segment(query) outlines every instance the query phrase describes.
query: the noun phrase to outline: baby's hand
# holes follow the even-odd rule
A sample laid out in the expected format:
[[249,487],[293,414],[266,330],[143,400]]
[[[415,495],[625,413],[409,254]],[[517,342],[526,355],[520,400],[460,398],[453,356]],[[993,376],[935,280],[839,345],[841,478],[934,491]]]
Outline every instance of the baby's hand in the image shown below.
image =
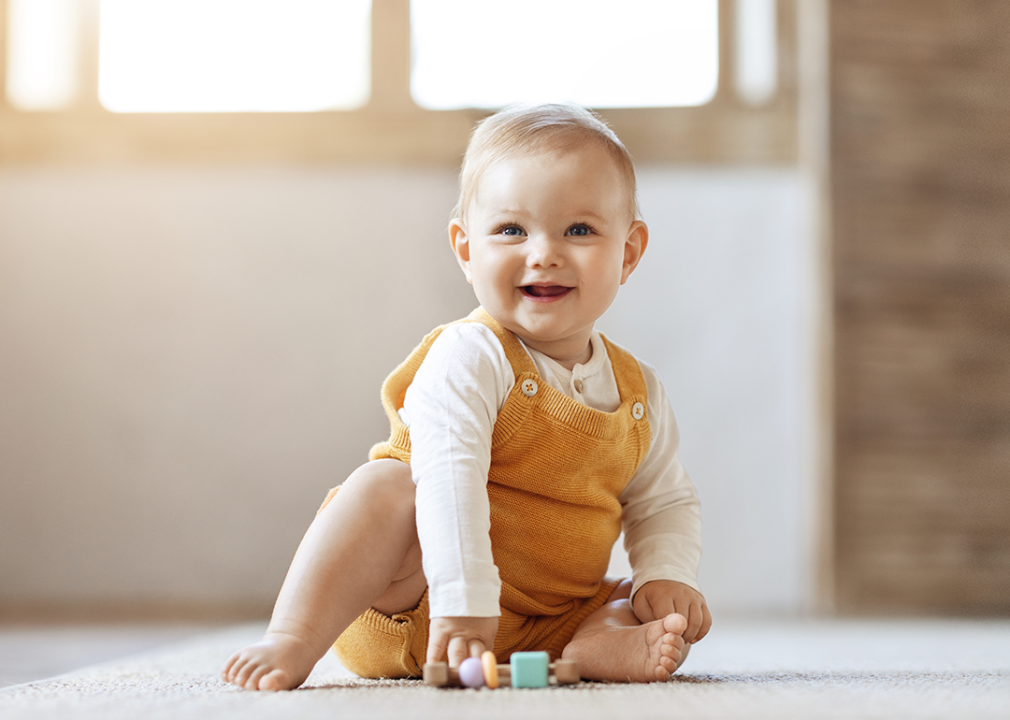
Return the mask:
[[636,594],[633,603],[633,609],[637,618],[643,623],[650,622],[675,612],[685,617],[688,624],[683,636],[684,641],[688,643],[697,643],[708,633],[712,623],[711,615],[703,596],[699,592],[680,582],[662,580],[649,582],[642,586]]
[[499,618],[495,617],[438,617],[430,620],[426,662],[440,662],[447,653],[449,665],[455,667],[468,657],[478,657],[486,650],[492,649],[497,631]]

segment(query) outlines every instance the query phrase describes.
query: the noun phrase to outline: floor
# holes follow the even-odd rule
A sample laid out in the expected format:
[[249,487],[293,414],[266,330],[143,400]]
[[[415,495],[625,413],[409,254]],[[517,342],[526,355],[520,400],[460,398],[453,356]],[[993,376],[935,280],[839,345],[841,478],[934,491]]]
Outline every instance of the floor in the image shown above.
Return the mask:
[[[406,707],[417,720],[524,718],[532,720],[612,720],[616,717],[665,720],[723,720],[730,718],[773,720],[862,720],[929,719],[1008,720],[1010,711],[1010,620],[811,620],[723,618],[705,641],[694,648],[684,670],[668,683],[648,685],[589,683],[549,690],[439,690],[415,681],[365,680],[349,675],[330,654],[321,661],[302,689],[292,693],[248,693],[220,681],[220,670],[229,653],[261,637],[265,623],[230,626],[159,626],[127,625],[47,627],[0,627],[0,663],[9,681],[59,673],[76,664],[91,665],[49,681],[26,683],[0,690],[0,716],[8,720],[178,720],[218,720],[224,716],[253,720],[331,720],[335,717],[368,717],[374,720],[402,720]],[[100,662],[124,653],[134,654],[111,662]]]
[[217,629],[216,625],[188,623],[135,624],[105,624],[67,625],[0,624],[0,688],[52,677],[84,667],[144,652]]
[[[825,622],[772,620],[766,621],[730,620],[719,624],[738,638],[745,637],[743,657],[738,647],[730,658],[723,655],[719,663],[731,666],[741,660],[745,666],[754,659],[783,653],[802,664],[844,665],[851,662],[897,660],[909,670],[930,667],[939,659],[962,669],[979,669],[986,666],[989,656],[980,663],[970,654],[961,653],[960,640],[986,638],[1005,651],[997,654],[1006,662],[1010,662],[1010,621],[917,621],[913,620]],[[0,624],[0,688],[50,678],[86,667],[141,654],[185,640],[225,630],[234,626],[219,623],[166,622],[162,623],[31,624]],[[812,656],[810,647],[788,649],[806,634],[805,627],[831,640]],[[864,656],[865,637],[876,635],[876,627],[895,641],[873,651],[871,659]],[[720,633],[713,633],[716,642],[708,642],[695,648],[691,657],[715,653]],[[780,628],[775,648],[768,648],[768,630]]]

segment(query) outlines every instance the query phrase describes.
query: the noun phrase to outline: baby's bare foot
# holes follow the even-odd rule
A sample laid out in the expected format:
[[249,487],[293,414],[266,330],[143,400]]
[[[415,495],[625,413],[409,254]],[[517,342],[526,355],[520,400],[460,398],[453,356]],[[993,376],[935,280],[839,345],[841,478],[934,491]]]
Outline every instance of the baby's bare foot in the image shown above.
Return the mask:
[[318,652],[304,640],[286,633],[272,633],[268,632],[261,641],[245,648],[232,655],[222,672],[222,679],[248,690],[287,690],[296,688],[306,680],[319,658]]
[[578,636],[564,649],[563,658],[579,660],[582,678],[592,680],[626,682],[651,682],[668,680],[679,666],[683,658],[685,645],[682,635],[688,624],[682,615],[673,613],[661,619],[637,626],[611,626]]

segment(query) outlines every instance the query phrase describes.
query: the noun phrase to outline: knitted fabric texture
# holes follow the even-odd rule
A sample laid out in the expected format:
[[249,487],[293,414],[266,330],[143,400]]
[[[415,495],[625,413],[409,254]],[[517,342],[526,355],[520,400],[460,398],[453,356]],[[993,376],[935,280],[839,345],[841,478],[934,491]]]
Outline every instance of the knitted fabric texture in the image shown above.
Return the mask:
[[[605,603],[619,581],[605,578],[612,546],[619,534],[621,511],[618,497],[648,451],[651,436],[647,417],[632,414],[636,403],[647,408],[647,391],[642,371],[633,356],[604,338],[623,404],[613,413],[603,413],[576,402],[542,382],[530,357],[516,337],[479,308],[459,322],[479,322],[490,328],[501,342],[517,380],[494,425],[488,488],[491,511],[491,549],[502,580],[501,615],[493,652],[504,662],[515,650],[545,650],[556,660],[581,623]],[[353,622],[334,644],[334,651],[348,669],[364,677],[419,677],[425,656],[428,636],[428,597],[426,591],[417,608],[388,617],[370,609]],[[402,407],[406,392],[433,342],[447,325],[433,330],[400,366],[392,372],[383,385],[382,400],[391,424],[390,439],[371,448],[370,459],[392,458],[410,463],[410,436],[397,411]],[[525,380],[535,380],[538,391],[529,396],[521,391]],[[329,503],[340,489],[334,487],[322,505]]]
[[[534,363],[516,337],[479,308],[459,322],[479,322],[492,330],[503,346],[517,380],[494,424],[488,482],[492,552],[502,580],[501,608],[523,616],[562,616],[577,610],[584,601],[600,593],[613,546],[621,530],[620,495],[649,450],[650,434],[647,416],[634,417],[633,409],[638,403],[647,408],[646,384],[639,364],[633,355],[604,339],[623,403],[613,414],[589,408],[554,389],[538,376]],[[408,388],[431,345],[446,325],[432,331],[383,384],[382,400],[391,424],[390,440],[373,448],[369,457],[410,460],[410,432],[398,415]],[[538,391],[529,396],[522,391],[524,380],[535,380]]]

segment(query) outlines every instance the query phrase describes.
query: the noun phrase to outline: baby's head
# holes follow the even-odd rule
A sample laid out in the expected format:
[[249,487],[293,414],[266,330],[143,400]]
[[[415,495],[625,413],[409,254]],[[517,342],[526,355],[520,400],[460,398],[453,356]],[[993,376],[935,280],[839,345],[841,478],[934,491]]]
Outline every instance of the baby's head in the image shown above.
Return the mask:
[[569,368],[590,358],[593,325],[612,303],[619,289],[638,264],[649,238],[647,227],[637,216],[634,170],[629,154],[611,130],[592,113],[572,105],[507,108],[482,122],[475,131],[463,164],[459,204],[449,227],[449,239],[458,262],[483,308],[499,323],[522,339],[527,345]]
[[616,134],[597,115],[586,109],[572,104],[544,104],[532,106],[518,105],[507,107],[480,122],[475,128],[463,160],[460,176],[460,193],[452,216],[465,219],[480,182],[485,173],[499,161],[513,156],[551,152],[562,152],[585,143],[594,143],[605,149],[625,179],[627,196],[632,219],[639,219],[635,173],[631,156]]

